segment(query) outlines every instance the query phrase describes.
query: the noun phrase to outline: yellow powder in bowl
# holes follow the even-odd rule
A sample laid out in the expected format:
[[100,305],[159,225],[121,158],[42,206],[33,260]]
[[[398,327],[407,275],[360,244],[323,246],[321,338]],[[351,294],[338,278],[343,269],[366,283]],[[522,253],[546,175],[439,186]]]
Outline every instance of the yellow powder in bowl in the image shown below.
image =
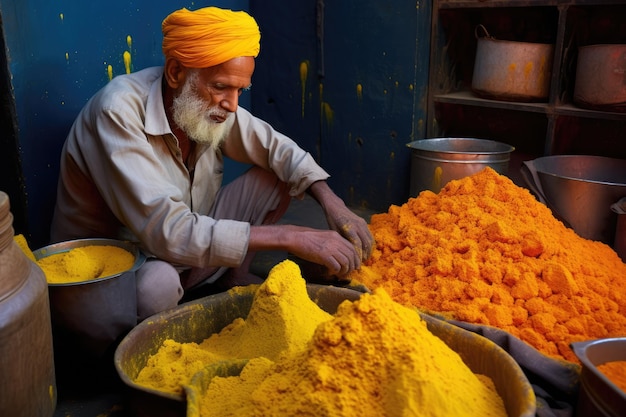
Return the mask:
[[346,417],[369,416],[462,416],[505,417],[506,413],[503,401],[489,377],[473,373],[460,356],[429,330],[416,311],[393,302],[383,289],[377,289],[371,294],[364,294],[358,301],[342,303],[333,318],[318,325],[306,349],[282,356],[273,364],[266,361],[251,360],[243,369],[240,376],[214,377],[200,398],[199,417],[270,416],[311,416]]
[[146,387],[165,392],[179,394],[183,392],[183,388],[197,372],[216,362],[244,360],[261,357],[274,361],[284,354],[290,354],[305,349],[318,325],[331,319],[332,315],[321,309],[308,295],[305,281],[301,274],[299,266],[291,261],[284,261],[272,268],[268,277],[256,291],[250,311],[245,319],[241,318],[236,319],[218,333],[212,335],[200,343],[182,343],[172,340],[165,340],[158,352],[149,358],[146,365],[139,373],[135,382]]
[[[247,318],[237,319],[220,331],[198,343],[180,343],[169,338],[149,359],[135,380],[138,384],[161,391],[180,393],[183,385],[188,399],[187,417],[274,416],[431,416],[435,415],[501,417],[506,415],[503,401],[489,377],[473,373],[460,356],[429,330],[417,311],[394,302],[382,288],[371,294],[363,294],[358,301],[342,301],[334,315],[325,312],[309,297],[299,267],[286,259],[271,270],[265,282],[257,289]],[[217,375],[214,366],[240,365],[244,358],[247,363],[233,376]]]
[[53,284],[76,283],[119,274],[130,269],[135,261],[134,255],[123,248],[109,245],[90,245],[72,249],[68,251],[47,256],[38,260],[38,264],[44,272],[48,283]]

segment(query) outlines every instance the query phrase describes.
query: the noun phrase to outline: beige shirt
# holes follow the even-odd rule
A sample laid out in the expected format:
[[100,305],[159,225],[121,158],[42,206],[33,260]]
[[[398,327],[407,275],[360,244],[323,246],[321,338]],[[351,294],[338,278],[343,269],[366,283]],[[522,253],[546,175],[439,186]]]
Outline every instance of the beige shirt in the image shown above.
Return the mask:
[[[79,238],[102,237],[136,241],[146,253],[175,264],[199,267],[214,266],[237,266],[242,262],[248,247],[250,223],[207,217],[223,179],[223,156],[220,151],[197,145],[190,159],[190,170],[183,163],[181,151],[168,123],[162,97],[162,67],[153,67],[131,74],[116,77],[90,99],[74,123],[63,148],[56,205],[51,236],[53,242]],[[225,155],[235,160],[250,159],[256,165],[273,171],[280,179],[289,184],[291,196],[301,196],[313,182],[327,179],[329,175],[315,162],[311,155],[302,149],[292,140],[242,108],[238,108],[234,126],[227,140],[239,142],[240,155]]]

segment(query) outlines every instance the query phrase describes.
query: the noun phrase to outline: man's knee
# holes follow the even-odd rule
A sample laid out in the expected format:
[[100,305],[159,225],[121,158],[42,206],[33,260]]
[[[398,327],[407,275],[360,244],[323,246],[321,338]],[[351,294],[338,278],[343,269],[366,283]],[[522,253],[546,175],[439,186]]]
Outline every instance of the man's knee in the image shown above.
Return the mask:
[[182,297],[184,292],[180,282],[180,278],[177,270],[167,262],[155,259],[150,259],[136,272],[137,286],[137,298],[138,320],[140,321],[154,314],[176,306]]

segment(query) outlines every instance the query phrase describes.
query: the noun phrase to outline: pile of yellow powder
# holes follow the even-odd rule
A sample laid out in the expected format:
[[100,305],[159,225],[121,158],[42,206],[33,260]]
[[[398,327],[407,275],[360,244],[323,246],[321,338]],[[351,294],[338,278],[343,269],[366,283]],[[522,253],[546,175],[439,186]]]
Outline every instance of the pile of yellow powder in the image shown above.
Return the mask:
[[320,325],[307,349],[299,354],[287,357],[274,364],[264,360],[251,361],[237,377],[214,377],[201,400],[200,411],[201,417],[260,416],[325,416],[330,417],[399,416],[506,416],[506,410],[490,379],[474,374],[454,351],[429,331],[417,312],[393,302],[383,290],[376,290],[372,295],[366,294],[354,303],[348,302],[341,304],[334,319]]
[[170,339],[166,340],[155,355],[151,356],[135,380],[136,383],[162,391],[179,394],[183,392],[183,385],[188,384],[194,374],[211,364],[226,360],[245,359],[264,357],[273,361],[278,359],[281,354],[291,354],[304,349],[311,338],[315,329],[320,323],[330,320],[333,316],[323,310],[309,298],[299,267],[294,262],[286,261],[273,267],[268,277],[255,293],[250,311],[246,319],[238,318],[219,333],[214,334],[200,343],[180,343]]
[[489,167],[475,175],[448,183],[438,194],[424,191],[401,206],[391,206],[387,213],[373,215],[369,226],[377,245],[371,257],[360,270],[352,274],[351,278],[371,289],[384,288],[394,301],[430,312],[441,313],[466,322],[495,326],[513,334],[545,354],[557,358],[578,362],[569,345],[577,341],[626,335],[626,266],[609,245],[582,238],[555,218],[547,207],[536,200],[531,193]]
[[203,417],[290,415],[339,417],[364,416],[507,416],[503,403],[489,378],[472,373],[457,354],[430,332],[416,311],[393,302],[383,289],[364,295],[356,302],[344,301],[334,316],[324,313],[309,299],[304,281],[296,264],[287,260],[274,267],[256,294],[248,317],[244,320],[238,319],[218,334],[213,335],[199,344],[168,341],[151,359],[135,381],[159,390],[175,388],[170,382],[186,385],[198,370],[193,362],[200,361],[205,367],[225,360],[250,359],[239,376],[212,378],[207,390],[199,393],[197,403],[189,406],[188,411]]

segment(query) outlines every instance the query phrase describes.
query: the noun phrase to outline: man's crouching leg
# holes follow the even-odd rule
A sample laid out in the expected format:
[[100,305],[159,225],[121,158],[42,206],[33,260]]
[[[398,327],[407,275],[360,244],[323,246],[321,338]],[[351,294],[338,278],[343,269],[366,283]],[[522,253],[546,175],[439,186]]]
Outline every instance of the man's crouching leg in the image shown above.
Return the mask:
[[179,273],[172,265],[164,261],[156,259],[149,259],[144,264],[136,273],[137,291],[137,300],[138,320],[141,321],[152,315],[173,307],[177,306],[184,293],[183,289],[181,285]]

